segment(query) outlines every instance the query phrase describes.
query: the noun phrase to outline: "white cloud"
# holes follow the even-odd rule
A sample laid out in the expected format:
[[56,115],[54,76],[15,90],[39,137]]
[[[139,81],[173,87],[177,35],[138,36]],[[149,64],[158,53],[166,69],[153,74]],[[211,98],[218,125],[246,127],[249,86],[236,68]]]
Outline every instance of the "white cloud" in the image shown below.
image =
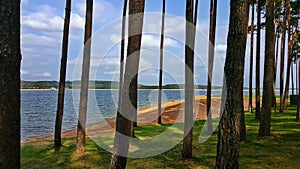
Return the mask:
[[25,26],[27,26],[33,29],[48,31],[61,31],[62,29],[63,18],[55,14],[56,13],[56,9],[48,5],[42,5],[38,7],[37,11],[29,13],[26,15],[22,16],[21,24]]
[[[22,16],[21,24],[35,30],[52,32],[54,31],[61,32],[63,29],[64,16],[61,15],[61,16],[57,14],[57,9],[49,5],[40,5],[35,12],[31,12],[26,14],[27,15]],[[71,27],[77,29],[83,29],[84,22],[84,18],[75,13],[71,12]]]
[[21,72],[21,75],[29,75],[29,72],[24,70],[21,70],[20,74]]
[[227,45],[223,44],[219,44],[218,46],[217,44],[216,51],[222,53],[226,53],[227,47]]
[[45,73],[40,73],[34,74],[34,76],[39,77],[51,77],[51,73],[49,72],[43,72]]
[[71,16],[70,26],[73,28],[82,29],[82,30],[84,29],[84,25],[85,19],[79,15],[80,14],[74,13],[72,11]]
[[[56,46],[57,44],[57,40],[53,38],[41,35],[31,34],[23,34],[21,35],[22,43],[22,47],[23,45],[28,46],[49,46],[47,47]],[[27,49],[30,50],[30,48]]]
[[[160,36],[147,35],[143,35],[142,40],[142,45],[145,47],[159,47],[160,45]],[[170,47],[177,47],[180,45],[177,42],[169,38],[165,38],[165,46]]]

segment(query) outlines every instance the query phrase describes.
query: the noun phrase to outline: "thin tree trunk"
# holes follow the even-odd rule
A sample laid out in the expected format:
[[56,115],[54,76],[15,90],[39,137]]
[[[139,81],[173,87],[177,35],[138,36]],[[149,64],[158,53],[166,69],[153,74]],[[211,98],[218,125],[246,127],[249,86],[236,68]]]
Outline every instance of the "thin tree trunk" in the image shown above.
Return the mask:
[[[280,107],[279,112],[282,113],[284,108],[283,102],[284,100],[284,94],[283,96],[284,88],[284,70],[285,60],[284,62],[285,50],[286,34],[286,23],[287,19],[285,15],[283,22],[283,26],[281,27],[283,27],[281,43],[281,49],[280,66]],[[284,5],[285,6],[284,8],[286,12],[286,5]]]
[[0,160],[0,168],[7,169],[15,169],[20,168],[20,99],[20,65],[21,61],[20,40],[20,0],[2,0],[0,3],[0,24],[1,22],[0,31],[0,92]]
[[64,104],[65,86],[66,74],[67,62],[68,50],[69,30],[70,21],[71,7],[71,0],[66,0],[65,16],[64,25],[64,29],[62,47],[61,67],[60,70],[60,78],[58,96],[58,102],[56,115],[55,130],[55,134],[54,145],[56,150],[59,150],[62,144],[61,141],[62,122],[64,110]]
[[122,25],[121,40],[121,44],[120,61],[120,68],[119,85],[119,91],[118,96],[119,94],[118,103],[118,107],[117,114],[121,113],[120,112],[121,101],[124,81],[124,67],[125,49],[126,27],[126,18],[127,8],[128,0],[124,0],[123,11]]
[[[299,100],[298,100],[297,109],[296,118],[296,122],[300,122],[300,104]],[[300,78],[299,77],[300,73],[299,60],[295,62],[297,62],[297,67],[298,71],[297,70],[296,73],[297,75],[297,71],[298,73],[298,79],[297,77],[296,82],[300,85]],[[298,91],[299,89],[298,94],[298,99],[300,98],[300,87],[299,85],[298,87]]]
[[279,38],[280,40],[279,26],[277,26],[276,41],[276,47],[275,51],[276,51],[275,57],[274,68],[274,86],[276,86],[276,82],[277,70],[278,63],[279,49]]
[[216,28],[217,4],[217,0],[211,0],[210,5],[210,23],[209,42],[209,51],[208,72],[207,91],[207,102],[206,106],[207,116],[207,127],[208,133],[212,133],[213,129],[212,123],[211,104],[211,98],[212,86],[213,68],[214,56],[215,40]]
[[[185,104],[184,127],[184,135],[182,151],[182,158],[192,158],[192,155],[193,129],[194,120],[193,116],[194,98],[194,52],[195,40],[196,30],[197,16],[197,12],[198,0],[196,0],[196,6],[194,9],[194,4],[193,0],[187,0],[186,3],[186,31],[185,54]],[[195,8],[195,12],[194,14],[194,10]]]
[[124,81],[122,99],[120,108],[120,112],[117,116],[116,123],[116,130],[113,149],[114,152],[111,159],[110,169],[126,169],[127,158],[129,146],[129,137],[132,137],[133,129],[133,124],[134,116],[137,112],[137,108],[134,106],[137,102],[137,76],[139,65],[142,34],[145,0],[129,0],[129,23],[128,28],[129,32],[128,41],[127,56],[125,68]]
[[290,0],[285,0],[286,6],[286,15],[288,27],[288,52],[287,63],[286,80],[285,90],[284,94],[283,107],[285,109],[287,109],[288,97],[290,82],[291,63],[292,61],[292,46],[291,35],[292,37],[291,26],[290,9]]
[[80,154],[84,153],[86,149],[85,147],[86,139],[86,123],[87,109],[88,97],[89,75],[90,66],[91,44],[92,24],[93,4],[93,0],[86,0],[86,16],[85,27],[84,46],[83,57],[82,70],[81,83],[79,112],[79,116],[77,128],[77,141],[76,139],[77,147],[77,153]]
[[251,34],[250,51],[250,65],[249,82],[249,95],[248,112],[251,113],[252,113],[252,91],[253,75],[253,65],[254,49],[254,12],[255,14],[254,0],[252,0],[252,8],[251,25]]
[[257,0],[258,5],[257,6],[257,36],[256,53],[256,93],[256,106],[255,119],[260,119],[260,84],[260,54],[261,36],[261,12],[262,0]]
[[160,124],[162,123],[161,118],[162,112],[161,108],[162,102],[162,80],[163,70],[163,66],[164,44],[164,32],[165,22],[166,4],[166,0],[163,0],[162,18],[161,34],[160,51],[160,61],[159,78],[159,84],[158,101],[158,124]]
[[244,113],[243,102],[243,92],[244,72],[245,56],[247,36],[248,30],[247,32],[249,13],[249,5],[248,1],[236,1],[232,0],[230,3],[230,19],[228,36],[227,41],[227,49],[225,65],[224,72],[225,70],[226,86],[227,86],[226,91],[227,92],[226,96],[225,107],[222,116],[220,120],[219,129],[217,150],[216,165],[216,169],[231,168],[239,168],[239,161],[240,135],[240,127],[242,115]]
[[263,96],[262,110],[261,114],[259,132],[258,136],[269,136],[270,134],[271,117],[272,99],[272,94],[274,78],[274,59],[275,53],[274,46],[275,42],[274,35],[274,0],[267,0],[266,3],[266,37],[265,41],[269,43],[265,43],[265,54],[264,75]]

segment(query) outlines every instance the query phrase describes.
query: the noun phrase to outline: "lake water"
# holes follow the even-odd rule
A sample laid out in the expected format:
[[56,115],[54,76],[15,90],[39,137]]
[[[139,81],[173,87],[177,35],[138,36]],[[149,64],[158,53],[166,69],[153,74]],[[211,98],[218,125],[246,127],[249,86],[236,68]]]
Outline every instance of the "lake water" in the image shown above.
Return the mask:
[[[24,141],[34,138],[52,135],[54,134],[54,129],[57,105],[57,90],[21,90],[21,140]],[[117,107],[118,90],[89,90],[89,101],[87,123],[90,124],[98,122],[103,120],[103,118],[110,118],[115,116]],[[77,125],[77,117],[79,97],[79,90],[66,90],[63,123],[63,131],[75,129]],[[139,109],[151,106],[157,105],[157,90],[139,90],[138,97],[138,105]],[[184,90],[163,90],[163,103],[184,99]],[[203,90],[197,90],[194,95],[205,95],[207,91]],[[221,95],[221,90],[213,91],[213,95]],[[248,90],[243,93],[248,94]]]

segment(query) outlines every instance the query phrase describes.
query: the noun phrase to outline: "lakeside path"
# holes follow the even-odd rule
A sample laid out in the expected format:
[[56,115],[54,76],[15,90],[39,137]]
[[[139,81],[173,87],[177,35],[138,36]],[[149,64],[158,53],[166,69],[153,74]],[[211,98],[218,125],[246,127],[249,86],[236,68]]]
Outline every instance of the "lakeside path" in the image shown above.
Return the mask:
[[[183,122],[184,118],[184,100],[176,101],[166,103],[162,105],[162,124],[170,124]],[[157,125],[157,117],[158,111],[157,106],[152,106],[138,111],[138,126],[149,125]],[[114,132],[115,124],[115,118],[113,118],[108,120],[91,125],[87,127],[87,135],[89,135]],[[206,96],[195,96],[195,110],[194,114],[195,120],[206,120]],[[221,98],[219,97],[212,97],[212,117],[214,118],[219,117],[220,112]],[[76,129],[72,129],[74,130],[67,131],[62,134],[62,138],[76,137],[77,131]],[[39,141],[44,140],[54,140],[54,135],[40,138],[36,138],[23,142],[23,143]],[[244,98],[244,110],[247,110],[248,104],[248,98]],[[253,107],[255,107],[255,97],[253,100]]]

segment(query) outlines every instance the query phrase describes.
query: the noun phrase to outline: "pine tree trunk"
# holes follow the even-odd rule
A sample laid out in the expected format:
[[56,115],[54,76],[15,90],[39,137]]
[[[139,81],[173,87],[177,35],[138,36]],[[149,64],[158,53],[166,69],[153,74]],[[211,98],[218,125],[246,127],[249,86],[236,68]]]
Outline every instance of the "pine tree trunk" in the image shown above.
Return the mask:
[[67,63],[68,49],[69,29],[70,20],[71,8],[71,0],[66,0],[65,16],[64,25],[64,29],[62,47],[62,56],[61,60],[60,77],[59,87],[58,96],[58,102],[56,115],[55,130],[55,134],[54,145],[56,150],[59,150],[62,144],[61,141],[62,121],[63,117],[64,105],[65,85],[66,73]]
[[291,26],[290,9],[290,0],[285,0],[286,6],[286,15],[288,26],[288,52],[287,63],[286,80],[285,90],[284,94],[283,107],[285,109],[287,109],[288,97],[289,93],[290,75],[291,70],[292,54],[292,50],[291,35],[292,37]]
[[126,16],[127,10],[128,0],[124,0],[123,11],[122,26],[121,39],[121,44],[120,61],[120,68],[119,83],[118,104],[117,115],[119,115],[121,107],[119,107],[123,104],[121,104],[122,98],[122,94],[124,82],[124,67],[125,59],[124,61],[125,55],[125,49],[126,27]]
[[257,6],[257,33],[256,56],[256,93],[256,106],[255,119],[260,119],[260,84],[260,54],[261,36],[261,12],[262,0],[257,0],[258,5]]
[[274,46],[275,42],[274,35],[274,0],[267,0],[266,3],[266,36],[265,40],[269,43],[265,43],[265,55],[264,72],[263,93],[263,97],[262,110],[260,118],[259,136],[269,136],[270,134],[271,117],[272,99],[272,94],[274,78],[274,63],[275,51]]
[[158,101],[158,124],[160,124],[162,123],[161,118],[162,112],[161,108],[162,102],[162,83],[163,67],[163,63],[164,47],[164,33],[165,21],[166,5],[166,0],[163,0],[162,18],[161,35],[160,52],[160,62],[159,79],[159,84]]
[[193,0],[187,0],[186,3],[186,31],[185,54],[185,103],[184,126],[184,135],[182,151],[182,158],[192,158],[192,151],[193,133],[193,129],[194,119],[193,115],[194,101],[194,50],[196,30],[197,12],[197,7],[198,1],[196,1],[195,14],[194,11],[194,5]]
[[215,40],[216,28],[217,4],[217,0],[211,0],[210,5],[210,22],[209,41],[209,52],[208,57],[209,55],[208,68],[208,73],[207,92],[207,102],[206,106],[207,116],[207,127],[208,133],[212,133],[213,129],[212,123],[211,104],[211,98],[212,86],[213,68],[214,56]]
[[252,113],[252,91],[253,75],[253,65],[254,49],[254,14],[255,10],[253,9],[255,9],[254,4],[254,0],[252,0],[252,8],[251,25],[251,36],[250,40],[251,38],[250,45],[250,65],[249,82],[249,95],[248,112],[251,113]]
[[248,1],[232,1],[230,3],[230,19],[228,36],[227,41],[227,51],[226,56],[225,67],[226,89],[227,94],[226,95],[225,107],[222,116],[220,120],[219,129],[217,150],[216,165],[216,169],[231,168],[239,168],[239,157],[240,139],[241,119],[244,112],[243,103],[243,93],[244,71],[245,56],[247,36],[248,19],[249,11],[248,13],[249,7]]
[[7,169],[15,169],[20,168],[20,64],[21,60],[20,41],[20,0],[2,0],[0,3],[0,24],[1,22],[0,31],[0,92],[0,160],[0,168]]
[[86,3],[86,16],[85,27],[84,46],[83,57],[82,70],[81,83],[79,112],[79,116],[77,128],[77,138],[76,142],[77,146],[77,154],[81,154],[85,152],[86,134],[86,123],[87,109],[88,97],[89,75],[90,64],[91,46],[92,22],[93,6],[93,0],[87,0]]
[[[285,54],[285,47],[286,43],[285,45],[286,39],[286,23],[287,19],[285,15],[283,22],[282,35],[281,44],[281,48],[280,52],[281,50],[280,65],[280,107],[279,112],[282,113],[284,108],[283,102],[284,100],[284,92],[283,94],[284,90],[284,68],[285,62],[284,58]],[[284,5],[285,6],[284,8],[286,12],[286,5]]]
[[129,23],[128,27],[129,33],[126,64],[125,67],[124,81],[122,99],[120,108],[120,112],[117,116],[116,123],[116,130],[113,150],[114,152],[111,159],[111,169],[122,169],[126,168],[127,158],[129,146],[129,137],[132,137],[133,131],[133,124],[134,116],[137,112],[135,105],[137,102],[137,75],[139,66],[140,54],[141,43],[143,23],[145,0],[129,0]]

